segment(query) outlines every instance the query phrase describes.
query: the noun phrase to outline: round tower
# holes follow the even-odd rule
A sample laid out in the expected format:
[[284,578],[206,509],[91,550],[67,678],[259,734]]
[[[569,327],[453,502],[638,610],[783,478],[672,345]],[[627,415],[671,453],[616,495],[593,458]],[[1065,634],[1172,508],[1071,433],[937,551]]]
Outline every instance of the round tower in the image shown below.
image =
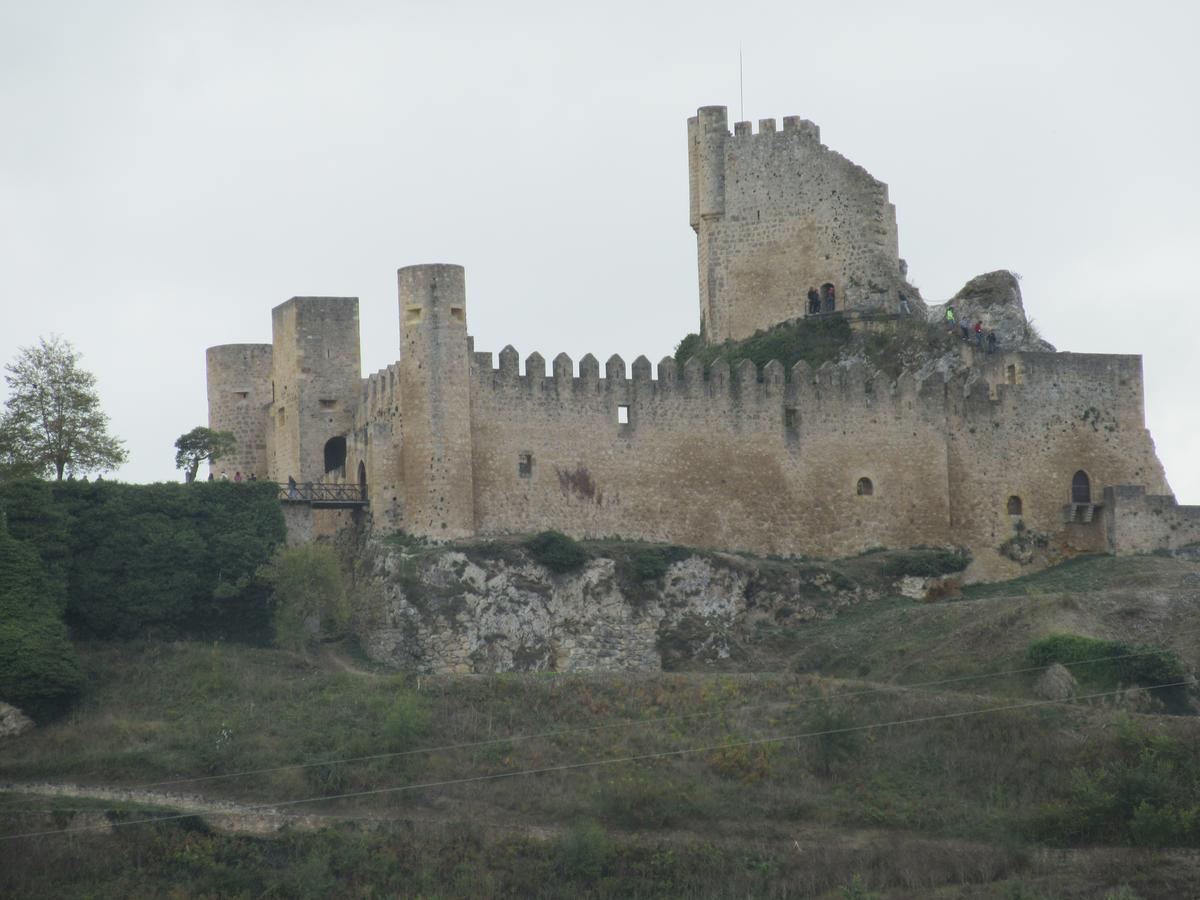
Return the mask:
[[402,428],[402,457],[405,486],[405,528],[411,533],[442,539],[462,538],[474,534],[474,506],[470,406],[470,372],[465,299],[465,274],[462,266],[448,264],[424,264],[398,269],[401,356],[400,360]]

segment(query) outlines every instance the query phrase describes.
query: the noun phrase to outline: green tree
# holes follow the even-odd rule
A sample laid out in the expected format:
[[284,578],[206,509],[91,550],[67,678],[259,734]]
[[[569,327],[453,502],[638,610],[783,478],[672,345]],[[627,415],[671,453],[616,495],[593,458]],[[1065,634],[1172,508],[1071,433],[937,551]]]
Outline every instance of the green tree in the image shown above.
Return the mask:
[[111,469],[125,461],[127,456],[121,441],[108,433],[108,419],[100,408],[95,376],[78,366],[79,355],[68,341],[53,335],[50,339],[40,338],[37,346],[22,348],[15,362],[6,367],[6,379],[10,392],[6,405],[7,411],[0,423],[0,461],[7,457],[7,465],[21,467],[38,476],[53,472],[59,482],[64,475]]
[[44,718],[57,711],[77,693],[82,683],[82,675],[65,625],[60,616],[61,610],[34,546],[10,537],[4,515],[0,511],[0,699],[14,703],[35,718]]
[[177,468],[185,470],[185,480],[190,483],[195,480],[199,466],[206,461],[214,461],[233,452],[237,443],[235,436],[230,432],[213,430],[201,425],[178,437],[175,443],[176,452],[175,463]]
[[261,569],[261,576],[272,588],[274,632],[277,645],[294,650],[305,650],[314,640],[337,637],[347,625],[350,613],[348,594],[339,561],[333,549],[322,544],[309,544],[297,547],[280,547],[269,564]]

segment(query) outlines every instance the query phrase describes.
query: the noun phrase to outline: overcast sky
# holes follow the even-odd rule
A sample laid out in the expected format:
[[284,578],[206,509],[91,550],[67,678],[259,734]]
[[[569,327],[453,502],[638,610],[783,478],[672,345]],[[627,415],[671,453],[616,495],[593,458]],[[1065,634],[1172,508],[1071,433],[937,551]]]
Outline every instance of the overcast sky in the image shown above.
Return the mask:
[[70,338],[98,379],[103,403],[131,455],[118,477],[133,481],[175,479],[172,441],[207,418],[204,352],[212,344],[270,341],[270,308],[296,294],[359,296],[365,374],[388,365],[399,354],[395,269],[414,263],[453,262],[467,267],[468,325],[479,350],[608,355],[663,357],[698,323],[694,235],[688,224],[685,121],[700,105],[727,105],[739,120],[738,44],[744,55],[744,118],[803,116],[821,125],[823,141],[889,184],[910,276],[930,302],[944,301],[975,274],[1008,267],[1021,275],[1027,312],[1059,350],[1144,354],[1148,424],[1179,500],[1200,505],[1200,430],[1195,393],[1200,387],[1200,171],[1200,4],[1193,2],[797,2],[764,3],[264,2],[75,2],[0,0],[0,361],[53,332]]

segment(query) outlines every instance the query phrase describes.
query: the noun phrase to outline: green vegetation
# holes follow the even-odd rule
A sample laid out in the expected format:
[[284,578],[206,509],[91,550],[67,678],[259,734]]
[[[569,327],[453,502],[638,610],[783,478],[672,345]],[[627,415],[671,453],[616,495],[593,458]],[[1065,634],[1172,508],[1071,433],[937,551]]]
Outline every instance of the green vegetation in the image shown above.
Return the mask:
[[110,470],[125,461],[127,455],[120,440],[108,434],[108,419],[100,407],[95,376],[78,365],[80,356],[68,340],[52,335],[49,339],[41,338],[36,346],[22,348],[14,362],[6,366],[8,393],[5,412],[0,418],[0,472],[7,474],[53,475],[60,482],[65,475]]
[[910,551],[892,554],[884,568],[884,574],[894,577],[912,576],[921,577],[932,577],[964,571],[972,559],[965,551],[936,548],[914,548]]
[[12,539],[0,512],[0,699],[16,704],[32,717],[44,720],[71,702],[81,685],[82,678],[75,652],[61,618],[61,608],[37,554],[30,544]]
[[581,544],[568,536],[557,531],[550,530],[541,532],[528,538],[523,542],[523,546],[535,560],[553,572],[560,574],[581,569],[590,556]]
[[231,432],[210,429],[203,426],[198,426],[177,439],[175,443],[176,452],[175,461],[176,467],[185,471],[185,481],[189,483],[194,482],[200,465],[204,462],[212,462],[233,452],[236,447],[236,438]]
[[270,631],[266,589],[254,576],[284,538],[284,526],[273,484],[219,483],[132,485],[103,482],[43,482],[31,481],[0,482],[0,507],[7,512],[12,536],[33,543],[46,566],[52,593],[60,597],[68,624],[77,638],[113,638],[235,635],[244,640],[264,640]]
[[270,562],[259,573],[271,589],[272,620],[275,642],[278,646],[294,650],[304,650],[317,640],[341,638],[350,617],[350,604],[341,565],[336,552],[329,545],[313,543],[295,547],[279,546]]
[[760,368],[772,360],[779,360],[787,370],[801,360],[814,367],[858,355],[887,377],[895,379],[906,369],[916,369],[947,352],[947,339],[943,329],[936,325],[909,318],[894,321],[886,320],[882,331],[863,334],[853,332],[848,320],[841,316],[795,320],[758,333],[740,342],[728,341],[721,344],[708,344],[701,334],[689,334],[676,346],[675,359],[681,374],[688,359],[699,358],[706,370],[717,359],[723,359],[732,367],[744,359],[750,359]]
[[1169,685],[1151,693],[1179,711],[1186,710],[1187,688],[1178,683],[1187,679],[1187,672],[1176,653],[1159,648],[1139,647],[1120,641],[1104,640],[1069,634],[1055,634],[1032,642],[1027,653],[1032,666],[1047,666],[1055,662],[1071,665],[1071,672],[1076,679],[1095,691],[1112,690],[1120,686],[1152,687]]

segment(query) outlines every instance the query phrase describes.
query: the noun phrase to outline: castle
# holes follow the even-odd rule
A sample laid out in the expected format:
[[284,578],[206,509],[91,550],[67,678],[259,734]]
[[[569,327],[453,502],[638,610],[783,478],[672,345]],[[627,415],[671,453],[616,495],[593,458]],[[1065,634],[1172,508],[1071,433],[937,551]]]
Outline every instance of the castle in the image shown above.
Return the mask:
[[[348,484],[364,498],[374,528],[444,540],[555,529],[580,537],[612,536],[765,554],[843,556],[877,546],[958,545],[972,549],[976,578],[1011,574],[1016,564],[997,549],[1017,532],[1044,535],[1069,550],[1136,552],[1200,541],[1200,508],[1176,505],[1144,421],[1141,357],[1058,353],[1034,340],[1005,340],[994,355],[963,344],[961,367],[904,374],[887,384],[862,360],[821,367],[714,363],[636,360],[554,357],[531,353],[522,367],[516,349],[477,353],[468,331],[464,269],[439,263],[399,269],[400,359],[365,379],[361,376],[357,298],[295,297],[273,309],[271,345],[223,345],[207,350],[209,425],[237,436],[237,451],[215,466],[278,482]],[[907,281],[886,185],[822,144],[817,126],[799,117],[737,124],[730,134],[725,107],[704,107],[687,123],[691,225],[697,234],[701,331],[710,342],[737,340],[805,314],[809,286],[835,293],[836,313],[864,325],[893,318],[902,292],[916,317],[940,316]],[[959,294],[988,329],[1024,316],[1014,281],[1009,296]],[[307,535],[334,530],[361,513],[286,503],[291,529]]]

